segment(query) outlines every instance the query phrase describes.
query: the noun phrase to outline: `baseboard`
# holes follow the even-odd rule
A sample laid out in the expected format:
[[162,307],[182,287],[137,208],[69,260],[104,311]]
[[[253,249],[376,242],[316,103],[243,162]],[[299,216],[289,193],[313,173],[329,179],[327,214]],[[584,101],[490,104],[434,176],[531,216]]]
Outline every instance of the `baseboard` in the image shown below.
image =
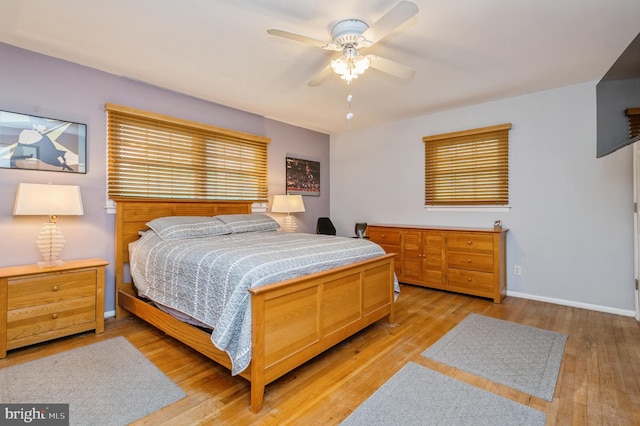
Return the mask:
[[[507,296],[526,299],[539,301],[561,305],[608,313],[624,316],[635,317],[635,311],[631,310],[626,310],[598,305],[589,304],[578,302],[552,298],[533,295],[518,292],[508,291]],[[115,317],[115,310],[111,311],[107,311],[103,314],[105,319]]]
[[624,316],[635,317],[635,311],[615,308],[572,301],[560,299],[546,297],[511,291],[507,291],[507,296],[539,301],[561,305],[579,308],[608,313]]

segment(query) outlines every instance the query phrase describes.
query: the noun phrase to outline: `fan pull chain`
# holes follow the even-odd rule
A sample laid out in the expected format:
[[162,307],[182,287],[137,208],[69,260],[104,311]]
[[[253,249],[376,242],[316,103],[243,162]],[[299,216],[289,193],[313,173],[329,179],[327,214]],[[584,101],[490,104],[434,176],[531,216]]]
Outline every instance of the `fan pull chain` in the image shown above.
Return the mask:
[[352,95],[350,94],[348,94],[347,98],[348,108],[348,112],[346,116],[346,117],[348,121],[348,129],[351,130],[351,123],[353,118],[353,114],[351,110],[352,99],[353,99]]

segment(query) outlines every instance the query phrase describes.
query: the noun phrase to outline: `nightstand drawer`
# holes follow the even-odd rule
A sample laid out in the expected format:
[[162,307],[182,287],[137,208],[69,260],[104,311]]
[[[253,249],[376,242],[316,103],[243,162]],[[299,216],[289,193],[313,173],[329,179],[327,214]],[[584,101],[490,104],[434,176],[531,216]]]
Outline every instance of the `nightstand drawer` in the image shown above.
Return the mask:
[[12,310],[7,312],[7,340],[8,342],[29,336],[32,336],[85,323],[92,323],[96,320],[95,297],[90,296],[62,301],[62,302],[51,303]]
[[493,272],[494,264],[493,254],[478,253],[468,252],[469,253],[461,252],[452,252],[454,251],[448,253],[448,266],[452,268],[456,268],[476,271]]
[[456,233],[450,233],[447,238],[447,248],[450,250],[470,250],[493,251],[493,236],[490,234],[457,233]]
[[104,282],[106,261],[96,258],[65,261],[63,265],[41,268],[36,264],[11,266],[0,268],[0,359],[8,356],[6,351],[90,330],[100,333],[104,332]]
[[96,289],[96,270],[86,270],[84,271],[74,271],[62,273],[42,275],[25,278],[16,278],[9,280],[7,292],[7,309],[10,310],[73,299],[95,295]]

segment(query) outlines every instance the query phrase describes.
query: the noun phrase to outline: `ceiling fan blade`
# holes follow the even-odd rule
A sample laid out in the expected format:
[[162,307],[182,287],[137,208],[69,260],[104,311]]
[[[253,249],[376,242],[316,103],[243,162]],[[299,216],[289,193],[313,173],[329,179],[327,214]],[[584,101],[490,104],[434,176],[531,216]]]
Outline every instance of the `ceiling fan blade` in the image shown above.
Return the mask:
[[313,79],[308,82],[308,86],[314,87],[318,86],[323,82],[333,73],[333,69],[332,69],[330,64],[329,64],[325,67],[313,77]]
[[268,34],[289,39],[297,41],[321,48],[328,48],[329,46],[333,46],[333,43],[330,43],[302,35],[279,29],[268,29],[267,32]]
[[416,4],[410,1],[403,0],[401,1],[377,21],[370,26],[363,34],[365,38],[373,43],[377,42],[389,34],[412,17],[418,13],[418,8]]
[[409,79],[415,75],[415,70],[412,69],[406,66],[390,60],[374,55],[366,55],[371,60],[370,67],[398,78],[403,79]]

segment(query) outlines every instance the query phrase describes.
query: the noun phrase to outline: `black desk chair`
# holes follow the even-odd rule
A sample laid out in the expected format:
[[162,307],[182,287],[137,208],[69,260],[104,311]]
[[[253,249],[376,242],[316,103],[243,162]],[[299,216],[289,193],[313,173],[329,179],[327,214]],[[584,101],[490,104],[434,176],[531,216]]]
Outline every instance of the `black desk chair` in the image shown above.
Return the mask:
[[336,235],[336,230],[329,217],[319,217],[317,221],[316,233],[319,234],[332,235]]

